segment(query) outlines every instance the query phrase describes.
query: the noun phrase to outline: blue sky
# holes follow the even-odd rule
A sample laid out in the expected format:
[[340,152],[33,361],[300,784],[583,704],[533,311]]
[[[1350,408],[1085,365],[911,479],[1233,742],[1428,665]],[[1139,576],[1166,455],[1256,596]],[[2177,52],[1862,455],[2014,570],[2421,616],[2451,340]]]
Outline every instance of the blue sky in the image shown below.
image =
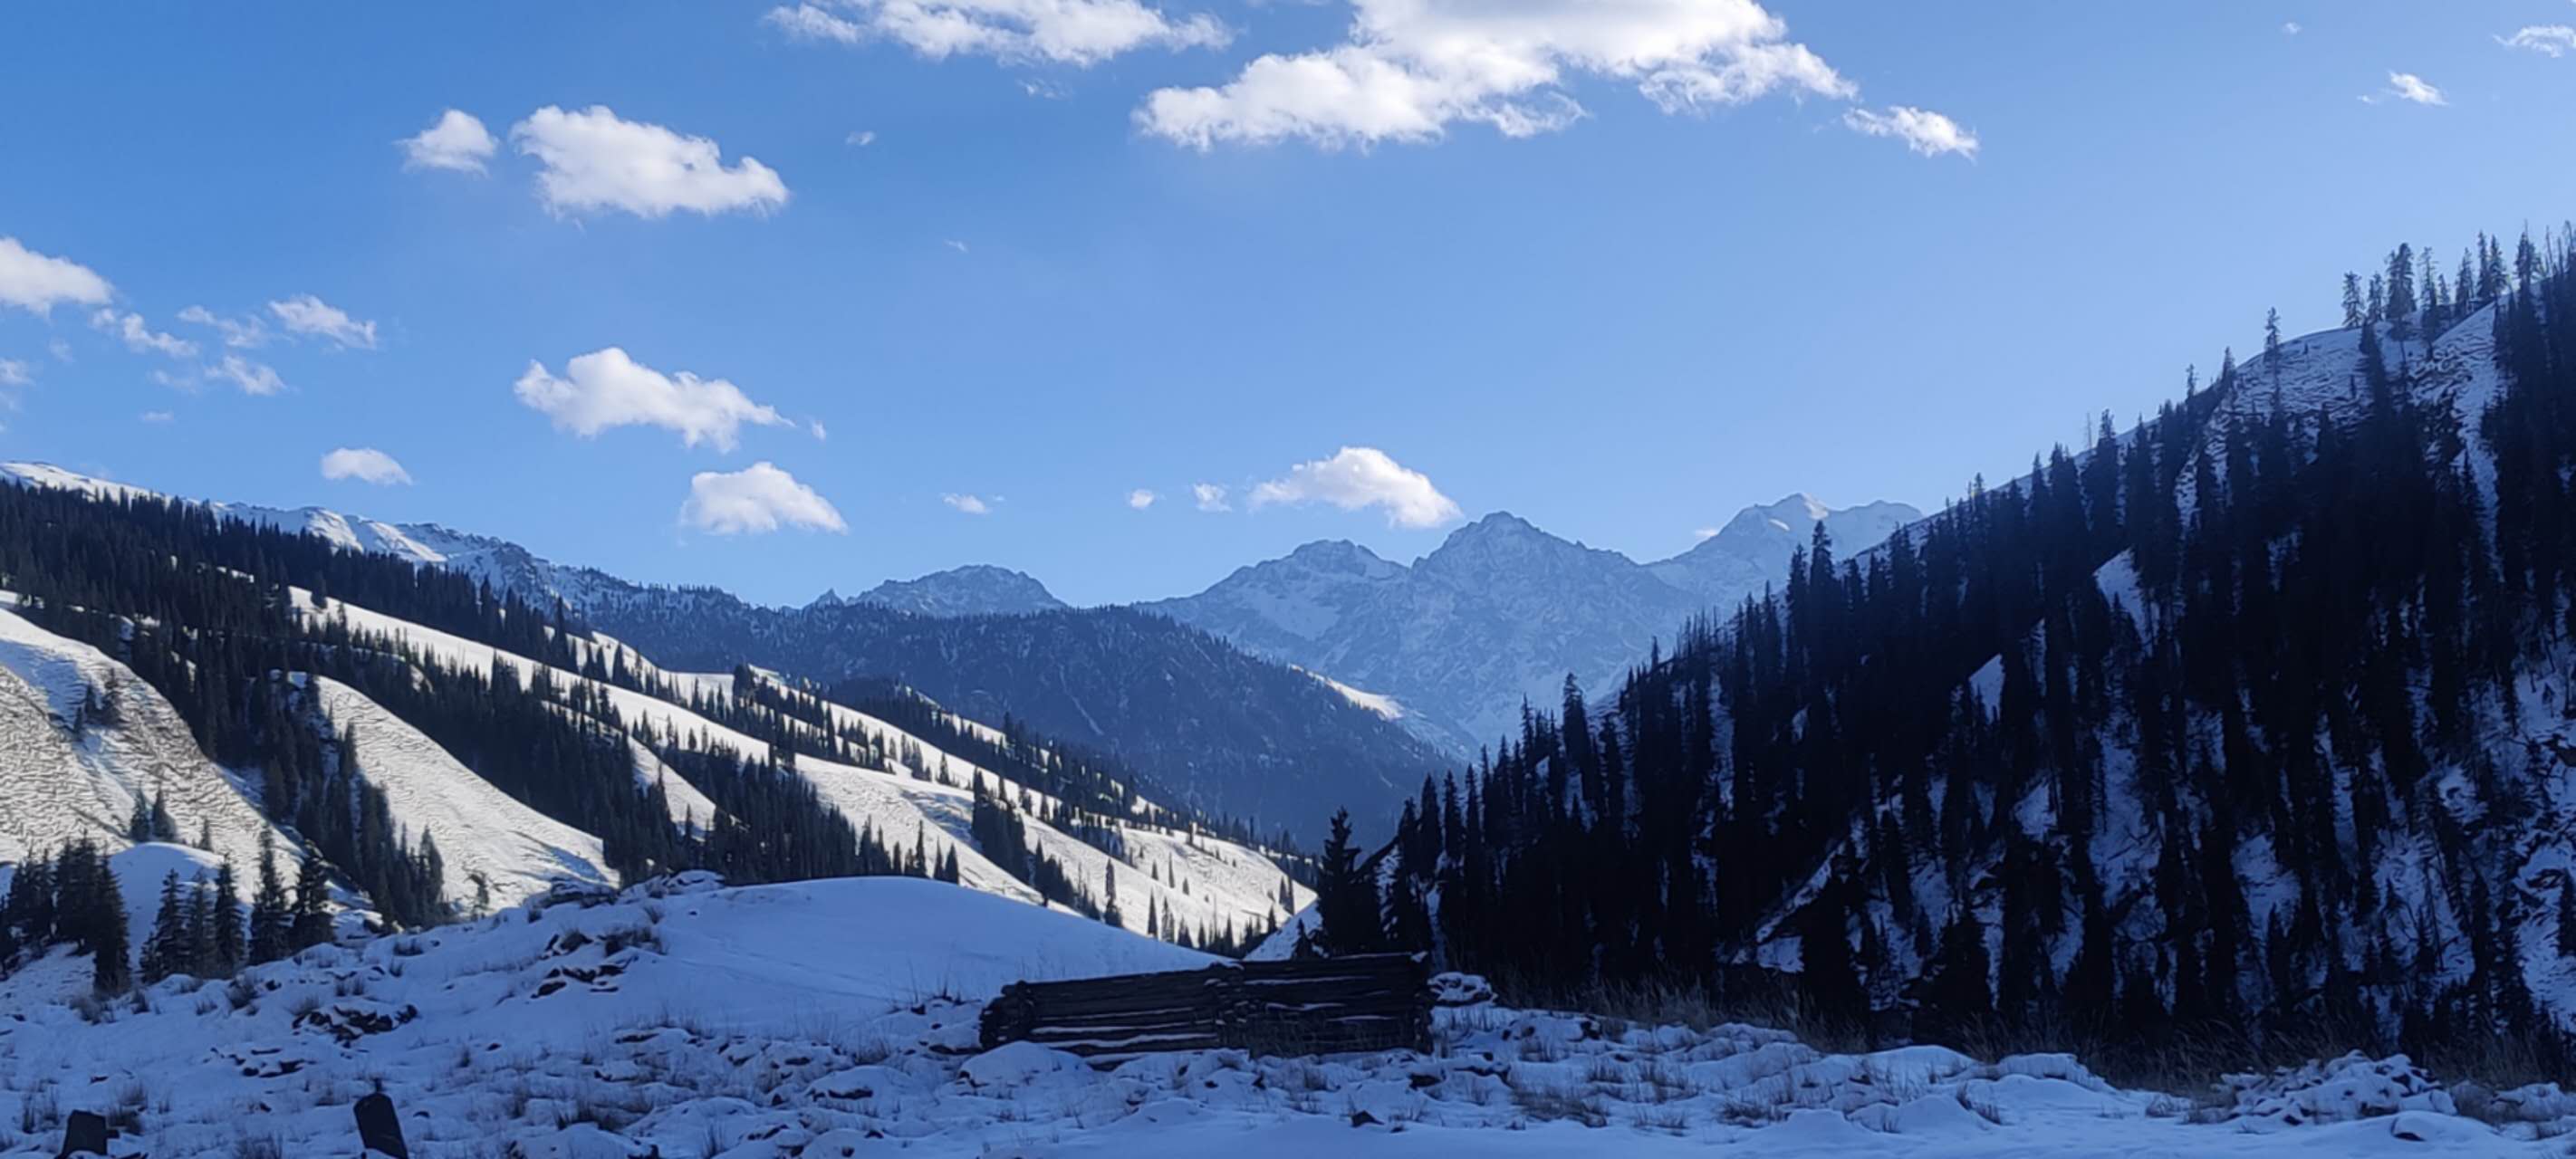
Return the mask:
[[[1803,489],[1838,505],[1888,497],[1930,507],[2112,411],[2124,422],[2178,392],[2184,365],[2255,347],[2267,305],[2295,332],[2334,324],[2338,277],[2402,240],[2437,246],[2447,270],[2473,233],[2561,221],[2576,197],[2563,113],[2576,103],[2576,6],[2568,3],[1830,4],[1783,0],[1369,0],[1311,4],[1111,0],[817,0],[814,6],[668,3],[446,7],[13,6],[1,17],[0,220],[0,450],[184,494],[449,522],[642,580],[715,583],[772,602],[973,561],[1025,568],[1077,603],[1178,595],[1312,538],[1354,538],[1397,560],[1429,551],[1458,519],[1507,508],[1555,532],[1650,559],[1678,551],[1739,507]],[[489,153],[465,127],[409,149],[452,108],[479,121]],[[1200,511],[1198,484],[1226,488],[1225,511]]]

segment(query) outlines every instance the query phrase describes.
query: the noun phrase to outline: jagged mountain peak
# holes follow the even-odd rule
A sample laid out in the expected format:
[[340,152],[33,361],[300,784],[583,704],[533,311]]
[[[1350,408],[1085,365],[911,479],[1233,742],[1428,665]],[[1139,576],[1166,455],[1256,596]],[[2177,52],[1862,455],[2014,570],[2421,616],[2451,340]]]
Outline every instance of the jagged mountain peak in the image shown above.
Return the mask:
[[1595,548],[1549,533],[1515,514],[1497,511],[1456,530],[1439,547],[1415,563],[1415,572],[1427,576],[1447,576],[1475,582],[1490,582],[1498,571],[1542,569],[1551,570],[1634,567],[1634,563],[1618,553]]
[[1401,700],[1405,727],[1454,753],[1468,753],[1517,727],[1519,704],[1551,701],[1569,671],[1588,687],[1605,687],[1658,639],[1669,639],[1687,618],[1711,606],[1724,607],[1783,578],[1790,554],[1822,519],[1846,551],[1865,550],[1920,514],[1903,504],[1877,503],[1838,512],[1802,492],[1735,517],[1745,529],[1698,556],[1645,566],[1623,554],[1554,535],[1513,513],[1499,510],[1453,530],[1441,545],[1408,567],[1385,561],[1362,547],[1343,541],[1310,543],[1279,559],[1246,566],[1201,594],[1148,605],[1151,609],[1225,637],[1247,650]]
[[1834,511],[1816,497],[1806,492],[1793,492],[1772,503],[1746,507],[1730,520],[1726,528],[1756,525],[1772,525],[1786,528],[1812,524],[1826,518]]
[[918,615],[945,617],[1025,614],[1063,609],[1071,606],[1054,596],[1039,580],[1023,572],[988,564],[970,564],[923,575],[911,580],[889,580],[857,596],[841,598],[836,602],[871,604]]

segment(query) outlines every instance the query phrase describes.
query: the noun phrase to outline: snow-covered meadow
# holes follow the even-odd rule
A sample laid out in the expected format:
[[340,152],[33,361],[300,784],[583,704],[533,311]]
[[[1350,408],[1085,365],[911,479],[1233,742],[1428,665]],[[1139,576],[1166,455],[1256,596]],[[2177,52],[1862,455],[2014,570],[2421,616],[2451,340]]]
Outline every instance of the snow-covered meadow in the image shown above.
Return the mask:
[[1287,1059],[1214,1051],[1140,1057],[1104,1070],[1029,1043],[978,1052],[979,1004],[1011,980],[1201,967],[1203,955],[1018,901],[924,880],[876,878],[737,888],[697,874],[614,892],[579,886],[470,924],[326,945],[222,983],[173,978],[101,1008],[86,1002],[87,962],[57,951],[0,983],[0,1155],[53,1155],[68,1112],[95,1109],[120,1126],[113,1154],[162,1158],[354,1154],[353,1101],[381,1089],[397,1106],[415,1156],[813,1158],[902,1152],[930,1156],[1342,1156],[1839,1155],[2559,1155],[2576,1103],[2550,1087],[2494,1096],[2442,1089],[2401,1062],[2349,1059],[2188,1099],[2112,1088],[2065,1055],[1978,1061],[1935,1046],[1836,1056],[1759,1027],[1661,1028],[1470,1000],[1438,1012],[1435,1050]]

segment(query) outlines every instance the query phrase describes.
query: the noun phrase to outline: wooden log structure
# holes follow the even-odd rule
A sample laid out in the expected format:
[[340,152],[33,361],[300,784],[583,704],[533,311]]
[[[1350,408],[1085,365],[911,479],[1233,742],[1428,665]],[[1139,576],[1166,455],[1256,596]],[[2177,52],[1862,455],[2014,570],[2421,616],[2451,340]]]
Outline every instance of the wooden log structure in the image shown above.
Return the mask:
[[1199,970],[1010,985],[984,1009],[980,1027],[984,1049],[1026,1040],[1088,1058],[1112,1060],[1154,1052],[1233,1048],[1269,1055],[1319,1054],[1394,1049],[1429,1050],[1431,997],[1427,965],[1415,954],[1382,954],[1269,962],[1227,962]]

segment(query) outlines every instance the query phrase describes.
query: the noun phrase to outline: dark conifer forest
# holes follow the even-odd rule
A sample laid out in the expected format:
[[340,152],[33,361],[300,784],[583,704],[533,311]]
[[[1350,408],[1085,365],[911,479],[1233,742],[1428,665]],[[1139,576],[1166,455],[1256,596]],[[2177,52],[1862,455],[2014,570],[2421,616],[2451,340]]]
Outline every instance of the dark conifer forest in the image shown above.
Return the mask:
[[2026,477],[1979,489],[1861,558],[1843,558],[1820,530],[1783,589],[1690,625],[1607,694],[1574,686],[1471,769],[1425,781],[1385,850],[1362,860],[1340,838],[1324,853],[1323,940],[1333,952],[1409,948],[1548,996],[1626,985],[1679,986],[1745,1002],[1785,993],[1815,1021],[1878,1037],[2155,1047],[2193,1038],[2423,1050],[2514,1034],[2563,1061],[2566,1048],[2535,1014],[2531,982],[2576,948],[2576,895],[2550,790],[2576,772],[2563,690],[2576,623],[2576,240],[2480,240],[2450,278],[2403,246],[2371,277],[2345,280],[2346,329],[2286,345],[2273,320],[2261,355],[2222,366],[2146,422],[2037,459]]

